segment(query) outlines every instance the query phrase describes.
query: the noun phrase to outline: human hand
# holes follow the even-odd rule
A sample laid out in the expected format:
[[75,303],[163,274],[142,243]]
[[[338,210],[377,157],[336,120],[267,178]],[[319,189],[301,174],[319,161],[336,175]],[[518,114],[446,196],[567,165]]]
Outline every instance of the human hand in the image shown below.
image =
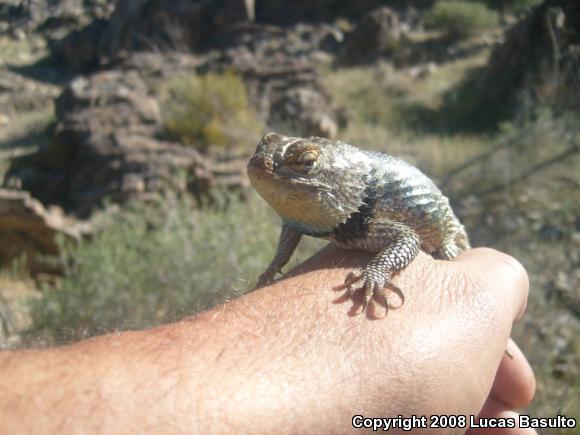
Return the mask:
[[[343,433],[357,431],[352,425],[354,415],[369,417],[425,416],[442,415],[499,417],[514,416],[510,410],[529,403],[534,393],[534,377],[523,355],[508,339],[512,323],[524,311],[528,283],[524,269],[512,258],[492,250],[476,249],[461,255],[455,262],[436,261],[423,253],[394,280],[406,298],[402,307],[396,293],[390,296],[393,307],[385,318],[371,319],[350,308],[347,300],[329,289],[340,285],[350,271],[365,264],[370,255],[328,247],[291,273],[288,278],[190,318],[153,329],[112,334],[54,349],[0,352],[0,431],[10,433],[70,433],[81,427],[84,433],[193,433]],[[463,433],[467,427],[444,428],[447,433]],[[513,359],[504,355],[506,342]]]
[[[360,336],[360,346],[362,354],[369,355],[369,347],[383,349],[388,361],[377,358],[375,378],[392,379],[398,384],[404,385],[406,403],[416,405],[416,409],[404,406],[399,397],[397,409],[393,409],[394,414],[467,415],[478,415],[484,419],[509,418],[517,423],[519,415],[511,410],[528,405],[536,391],[534,375],[525,357],[509,336],[512,323],[523,315],[527,299],[528,287],[527,273],[517,261],[499,252],[488,249],[476,249],[465,253],[452,262],[434,260],[423,254],[394,281],[405,297],[405,303],[401,305],[400,292],[389,295],[389,302],[400,309],[391,309],[385,319],[377,321],[376,327],[388,330],[388,334],[377,334],[382,340],[373,343],[373,337]],[[336,264],[361,267],[367,258],[340,260],[341,250],[330,247],[291,274],[295,274],[300,270],[331,269]],[[471,431],[479,433],[526,433],[524,429],[499,430],[488,428]],[[357,313],[361,302],[359,294],[350,310],[351,314]],[[383,309],[375,302],[373,314]],[[365,372],[372,384],[373,373]],[[373,415],[379,417],[386,414],[376,411]],[[474,418],[482,427],[485,423]],[[373,366],[367,361],[366,368]]]

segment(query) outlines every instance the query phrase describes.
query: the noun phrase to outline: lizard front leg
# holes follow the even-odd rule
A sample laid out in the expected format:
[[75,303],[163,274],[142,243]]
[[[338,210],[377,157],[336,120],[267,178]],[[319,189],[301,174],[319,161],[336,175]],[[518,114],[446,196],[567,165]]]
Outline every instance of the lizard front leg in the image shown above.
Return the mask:
[[[383,245],[377,255],[358,273],[350,272],[345,281],[346,295],[350,297],[356,290],[364,289],[363,312],[374,294],[380,295],[388,310],[387,300],[384,291],[384,287],[390,280],[394,272],[400,271],[408,266],[417,255],[420,249],[420,237],[413,229],[401,223],[388,220],[373,220],[370,224],[367,240],[356,244],[360,246]],[[360,281],[360,286],[353,286]]]
[[282,226],[276,253],[273,259],[267,268],[265,272],[261,274],[258,280],[258,288],[273,281],[275,275],[281,272],[282,267],[286,265],[294,252],[303,234],[291,228],[284,223]]

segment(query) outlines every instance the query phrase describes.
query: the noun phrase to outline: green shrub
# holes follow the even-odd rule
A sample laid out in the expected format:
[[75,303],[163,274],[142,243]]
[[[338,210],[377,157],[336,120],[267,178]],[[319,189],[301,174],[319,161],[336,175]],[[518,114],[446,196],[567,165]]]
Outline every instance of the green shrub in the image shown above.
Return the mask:
[[170,81],[164,90],[163,103],[164,122],[167,132],[175,139],[183,143],[204,150],[210,145],[234,145],[255,144],[264,130],[264,126],[249,102],[245,85],[240,77],[230,72],[222,74],[191,75],[179,77]]
[[430,11],[426,19],[426,23],[429,27],[447,32],[450,36],[458,38],[466,37],[474,35],[486,29],[496,26],[498,22],[498,15],[489,9],[482,3],[454,0],[443,0],[437,2]]
[[[146,327],[180,318],[247,291],[260,273],[264,270],[274,253],[280,226],[279,220],[263,201],[254,196],[246,203],[237,198],[225,196],[222,205],[193,214],[190,204],[179,202],[165,205],[162,211],[150,205],[136,204],[123,214],[115,224],[76,246],[64,247],[62,262],[65,266],[65,277],[54,286],[44,286],[41,298],[30,301],[34,326],[28,336],[36,339],[40,331],[44,331],[47,341],[67,342],[110,331]],[[320,245],[311,242],[302,245],[293,264],[304,259]]]

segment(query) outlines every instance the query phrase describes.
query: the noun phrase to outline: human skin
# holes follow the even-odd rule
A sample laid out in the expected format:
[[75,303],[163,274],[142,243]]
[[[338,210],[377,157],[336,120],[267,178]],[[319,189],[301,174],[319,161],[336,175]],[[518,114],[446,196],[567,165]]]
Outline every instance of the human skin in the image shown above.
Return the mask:
[[[372,417],[439,414],[501,416],[515,416],[512,410],[530,403],[536,387],[533,374],[521,351],[509,339],[512,322],[524,313],[528,287],[527,274],[515,259],[489,249],[475,249],[462,254],[454,261],[435,261],[423,253],[393,281],[401,291],[391,293],[389,314],[376,302],[366,314],[360,314],[360,299],[347,300],[331,288],[340,286],[348,272],[367,263],[370,255],[328,247],[279,282],[179,322],[147,330],[109,334],[66,346],[41,350],[4,351],[0,353],[0,433],[227,433],[338,433],[355,432],[350,423],[354,414]],[[522,433],[526,431],[513,429],[495,433]],[[461,433],[466,429],[448,429],[443,432]],[[505,354],[506,344],[513,359]]]

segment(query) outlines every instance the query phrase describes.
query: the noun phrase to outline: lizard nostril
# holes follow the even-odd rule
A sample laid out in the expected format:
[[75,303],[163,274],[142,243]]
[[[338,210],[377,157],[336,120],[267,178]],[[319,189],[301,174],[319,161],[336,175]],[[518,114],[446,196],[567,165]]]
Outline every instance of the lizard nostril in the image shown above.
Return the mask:
[[250,166],[256,169],[263,170],[270,170],[270,172],[273,168],[273,164],[272,160],[263,155],[255,155],[251,158],[250,162]]

